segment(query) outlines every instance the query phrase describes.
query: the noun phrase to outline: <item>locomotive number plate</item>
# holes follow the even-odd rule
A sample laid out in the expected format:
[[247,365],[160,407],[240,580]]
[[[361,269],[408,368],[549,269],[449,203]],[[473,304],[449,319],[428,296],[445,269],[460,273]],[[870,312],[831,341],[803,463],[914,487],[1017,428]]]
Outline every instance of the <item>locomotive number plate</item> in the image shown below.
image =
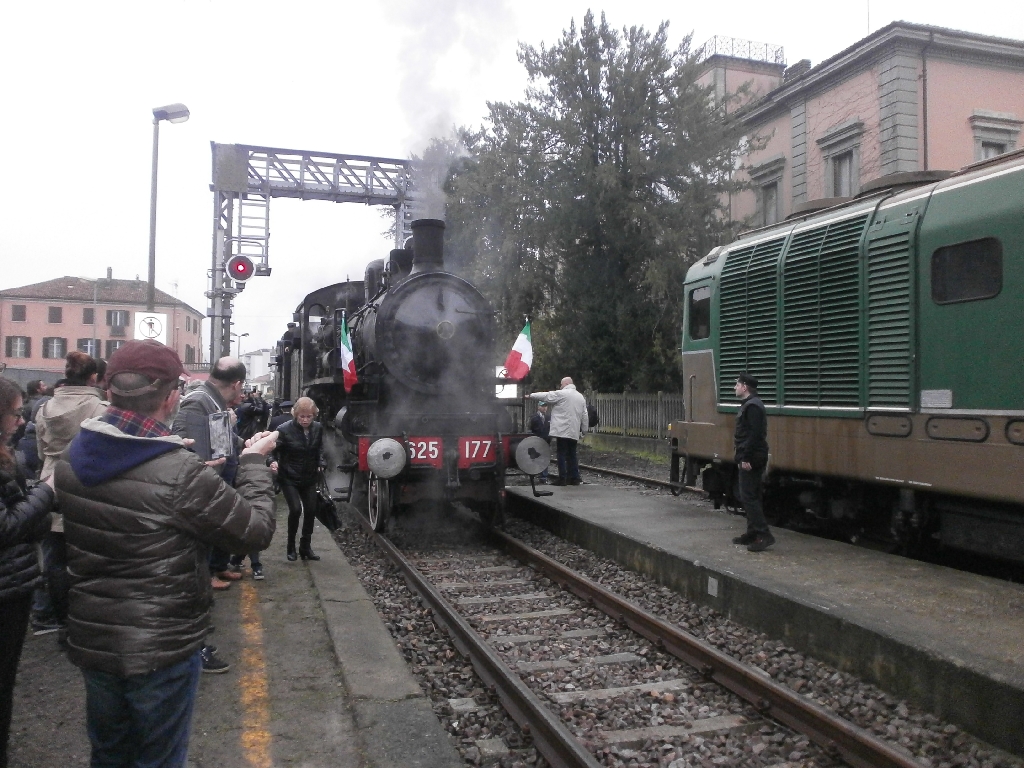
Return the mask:
[[459,437],[459,454],[458,465],[460,469],[482,464],[495,464],[496,448],[496,442],[494,437],[488,436]]
[[442,468],[443,462],[442,439],[433,437],[410,437],[408,441],[410,464],[417,466],[429,466],[435,468]]

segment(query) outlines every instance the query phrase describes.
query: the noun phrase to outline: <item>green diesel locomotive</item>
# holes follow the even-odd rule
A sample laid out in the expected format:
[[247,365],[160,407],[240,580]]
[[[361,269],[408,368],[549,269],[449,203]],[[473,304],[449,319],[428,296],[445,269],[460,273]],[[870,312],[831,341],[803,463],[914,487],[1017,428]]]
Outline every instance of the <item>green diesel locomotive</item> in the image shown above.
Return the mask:
[[1018,151],[924,184],[894,177],[850,202],[751,232],[694,264],[686,276],[682,359],[687,419],[671,424],[672,480],[680,488],[701,482],[717,506],[735,503],[732,433],[737,405],[732,388],[739,372],[756,375],[769,418],[770,459],[766,472],[766,509],[777,519],[809,518],[854,536],[868,531],[909,549],[932,544],[1024,561],[1024,154]]

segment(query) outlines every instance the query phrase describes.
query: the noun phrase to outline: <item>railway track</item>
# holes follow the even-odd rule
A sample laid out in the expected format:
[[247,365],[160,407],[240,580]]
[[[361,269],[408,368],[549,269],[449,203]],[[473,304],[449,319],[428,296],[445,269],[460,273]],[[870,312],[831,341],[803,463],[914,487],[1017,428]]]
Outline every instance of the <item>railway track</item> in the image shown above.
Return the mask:
[[[389,541],[373,532],[360,516],[365,532],[396,566],[484,681],[493,688],[508,713],[532,738],[539,753],[555,768],[600,765],[595,755],[610,744],[638,746],[652,741],[697,743],[717,735],[783,725],[805,735],[819,746],[823,755],[856,767],[907,768],[917,765],[913,759],[843,719],[635,605],[518,540],[498,531],[494,535],[502,551],[479,555],[420,557],[415,564]],[[692,718],[666,707],[666,718],[652,717],[653,726],[628,728],[639,696],[662,702],[688,701]],[[659,680],[650,679],[651,658],[675,657],[690,669],[673,677],[664,660],[655,667]],[[574,684],[587,677],[602,685],[597,688]],[[648,668],[647,678],[635,683],[639,668]],[[516,560],[516,564],[502,564],[503,554]],[[613,728],[595,728],[599,719]],[[599,710],[594,703],[612,702]],[[562,718],[550,708],[559,707]]]
[[670,482],[659,480],[625,472],[590,465],[580,464],[580,469],[642,483],[653,487],[662,488],[672,491],[674,495],[678,495],[684,491],[703,495],[705,493],[702,489]]

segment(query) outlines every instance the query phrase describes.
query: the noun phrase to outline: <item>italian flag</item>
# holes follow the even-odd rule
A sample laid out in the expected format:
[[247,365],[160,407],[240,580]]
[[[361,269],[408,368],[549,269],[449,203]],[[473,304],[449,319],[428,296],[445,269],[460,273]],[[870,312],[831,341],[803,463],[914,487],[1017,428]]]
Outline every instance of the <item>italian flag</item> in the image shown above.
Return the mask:
[[526,377],[532,365],[533,356],[532,341],[530,323],[528,322],[517,338],[504,364],[507,380],[519,381]]
[[347,324],[347,320],[343,314],[340,332],[340,361],[344,379],[343,382],[346,393],[351,391],[352,388],[358,381],[350,335]]

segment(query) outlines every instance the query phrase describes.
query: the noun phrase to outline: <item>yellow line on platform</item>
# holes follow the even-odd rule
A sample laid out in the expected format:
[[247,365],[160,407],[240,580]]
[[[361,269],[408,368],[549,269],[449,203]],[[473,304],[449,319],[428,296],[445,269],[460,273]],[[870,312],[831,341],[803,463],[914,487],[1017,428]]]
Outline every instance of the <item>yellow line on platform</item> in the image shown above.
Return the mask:
[[240,581],[241,594],[240,607],[245,645],[242,651],[241,665],[242,673],[239,680],[242,707],[243,725],[240,739],[244,757],[251,768],[272,768],[271,749],[269,690],[266,663],[263,652],[263,629],[258,608],[258,593],[252,583]]

